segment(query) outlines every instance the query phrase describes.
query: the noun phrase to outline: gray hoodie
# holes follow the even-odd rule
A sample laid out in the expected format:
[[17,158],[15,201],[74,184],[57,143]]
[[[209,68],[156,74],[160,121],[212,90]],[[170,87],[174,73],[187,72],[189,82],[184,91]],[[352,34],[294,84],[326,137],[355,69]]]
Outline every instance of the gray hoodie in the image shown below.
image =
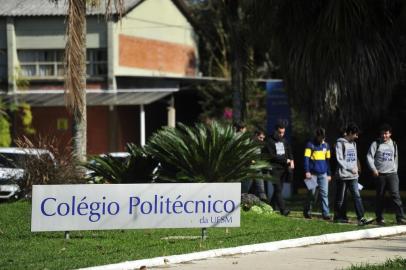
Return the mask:
[[370,169],[374,171],[376,170],[380,173],[386,174],[391,173],[396,173],[398,168],[398,153],[395,154],[395,149],[393,141],[390,139],[385,142],[381,141],[377,150],[377,142],[375,141],[371,144],[367,156],[367,162]]
[[[349,180],[358,179],[357,151],[356,142],[350,142],[344,138],[338,138],[335,149],[336,159],[338,164],[337,169],[337,173],[339,178],[343,180]],[[353,173],[354,170],[357,173]]]

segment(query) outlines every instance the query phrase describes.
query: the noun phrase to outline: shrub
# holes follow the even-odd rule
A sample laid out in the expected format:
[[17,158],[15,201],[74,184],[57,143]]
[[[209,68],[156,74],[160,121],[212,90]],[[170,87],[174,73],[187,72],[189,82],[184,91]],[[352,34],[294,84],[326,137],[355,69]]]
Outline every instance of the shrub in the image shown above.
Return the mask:
[[158,178],[174,181],[209,182],[237,182],[250,179],[264,178],[264,176],[260,173],[261,169],[267,168],[269,164],[263,160],[260,151],[260,145],[252,140],[248,133],[236,133],[231,125],[221,125],[214,121],[210,125],[197,124],[193,127],[189,127],[179,123],[178,128],[164,128],[153,135],[145,147],[147,153],[160,162],[161,166],[158,172]]
[[[25,136],[16,140],[16,145],[21,148],[26,149],[33,149],[34,154],[24,160],[22,166],[24,170],[24,175],[20,185],[23,195],[27,196],[31,195],[32,185],[55,184],[67,184],[84,183],[84,176],[78,165],[79,164],[76,158],[75,158],[71,147],[59,147],[56,138],[48,137],[38,137],[35,144]],[[42,150],[48,150],[50,154],[43,154]]]
[[143,149],[131,143],[126,145],[130,156],[124,160],[121,160],[108,154],[106,155],[93,157],[89,162],[84,165],[87,169],[91,171],[90,178],[93,182],[100,183],[149,183],[153,181],[152,172],[157,167],[158,163],[145,153]]

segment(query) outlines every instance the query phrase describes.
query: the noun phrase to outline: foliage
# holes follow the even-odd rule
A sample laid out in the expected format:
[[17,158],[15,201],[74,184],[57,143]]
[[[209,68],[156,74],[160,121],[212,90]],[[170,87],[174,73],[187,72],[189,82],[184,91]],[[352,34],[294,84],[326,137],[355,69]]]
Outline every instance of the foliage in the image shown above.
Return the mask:
[[[252,107],[247,107],[252,101],[254,95],[250,94],[256,87],[252,80],[260,74],[269,77],[275,67],[269,56],[271,40],[268,36],[270,25],[267,20],[269,11],[272,6],[272,1],[242,0],[222,0],[218,1],[203,1],[197,2],[189,1],[190,13],[197,25],[196,31],[200,34],[201,42],[199,48],[199,54],[203,60],[200,69],[208,75],[231,79],[231,84],[227,82],[214,83],[202,87],[203,99],[204,118],[221,118],[223,110],[227,107],[233,107],[232,118],[234,122],[250,120],[255,112]],[[223,92],[219,101],[216,97],[218,92]],[[219,102],[222,106],[216,107]],[[215,99],[215,103],[210,102]]]
[[[264,178],[259,172],[263,168],[270,166],[263,160],[259,150],[259,144],[251,140],[249,133],[236,133],[231,125],[222,125],[216,122],[213,122],[207,125],[200,124],[190,127],[180,124],[178,128],[164,128],[153,135],[145,147],[147,152],[156,159],[163,165],[159,171],[159,177],[165,179],[176,181],[207,182],[236,182],[248,179]],[[175,173],[164,169],[168,165],[175,169]]]
[[262,201],[259,205],[255,205],[250,208],[250,212],[251,211],[257,214],[267,215],[271,215],[275,214],[272,207],[270,205],[263,202]]
[[396,35],[396,23],[400,15],[400,1],[391,1],[381,0],[377,1],[361,0],[329,1],[318,0],[308,1],[281,0],[275,1],[274,16],[274,37],[277,43],[290,101],[296,108],[306,114],[307,118],[314,123],[319,124],[334,119],[342,124],[349,120],[371,119],[382,112],[390,99],[392,89],[397,80],[399,65]]
[[30,232],[31,204],[26,201],[19,201],[14,203],[0,203],[0,253],[0,264],[2,269],[74,269],[141,259],[180,254],[259,243],[311,236],[329,233],[358,230],[358,226],[350,225],[346,226],[317,220],[304,220],[300,218],[288,218],[278,215],[259,215],[250,211],[241,213],[241,228],[228,228],[228,233],[222,228],[209,228],[207,241],[195,240],[163,240],[169,236],[198,236],[202,233],[200,229],[161,229],[133,230],[79,231],[70,232],[70,241],[64,241],[64,232],[50,232],[34,233]]
[[353,266],[349,267],[344,270],[402,270],[406,269],[406,259],[404,258],[398,257],[394,259],[389,259],[385,262],[381,264],[369,264]]
[[34,134],[35,133],[35,129],[32,126],[32,122],[33,118],[31,110],[31,106],[27,103],[21,103],[19,106],[21,114],[21,120],[25,134],[30,135]]
[[15,118],[20,121],[23,128],[23,130],[26,135],[30,135],[36,132],[32,126],[32,119],[33,119],[30,105],[26,103],[16,104],[14,103],[8,104],[4,102],[0,99],[0,147],[6,147],[10,146],[12,142],[11,133],[11,120],[9,114],[14,113],[19,117]]
[[1,111],[0,114],[0,147],[5,147],[10,146],[11,142],[10,125],[8,115],[3,111]]
[[262,201],[256,196],[253,194],[246,193],[242,193],[241,196],[241,206],[243,210],[248,211],[252,211],[258,214],[270,214],[274,213],[273,208],[268,204]]
[[91,171],[90,177],[94,182],[101,183],[148,183],[153,182],[152,174],[154,169],[158,166],[157,162],[147,155],[143,149],[131,143],[127,145],[129,157],[123,160],[109,154],[101,156],[94,157],[84,165],[87,169]]
[[42,149],[48,150],[51,154],[42,154],[39,149],[35,154],[24,160],[23,169],[24,167],[25,172],[21,186],[23,195],[30,195],[32,189],[32,185],[49,184],[65,184],[82,183],[84,182],[84,178],[79,168],[78,163],[74,156],[70,147],[58,145],[56,138],[39,136],[34,142],[26,137],[21,137],[16,140],[16,145],[21,148]]

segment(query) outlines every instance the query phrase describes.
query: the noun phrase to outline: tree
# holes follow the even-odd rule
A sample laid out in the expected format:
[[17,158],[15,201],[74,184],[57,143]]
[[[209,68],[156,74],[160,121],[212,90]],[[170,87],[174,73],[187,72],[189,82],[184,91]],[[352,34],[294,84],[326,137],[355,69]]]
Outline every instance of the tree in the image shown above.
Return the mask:
[[[272,5],[272,1],[249,0],[230,0],[212,1],[208,0],[199,2],[189,1],[190,13],[195,21],[196,30],[200,35],[202,42],[200,48],[200,54],[202,59],[206,59],[201,66],[205,73],[211,76],[219,76],[231,79],[231,85],[223,85],[223,95],[229,95],[229,88],[231,88],[233,115],[233,121],[238,122],[242,120],[247,120],[247,97],[252,90],[256,89],[256,85],[252,83],[252,79],[256,77],[257,73],[256,71],[260,64],[265,59],[270,47],[270,40],[267,36],[270,28],[267,17],[267,13],[270,9]],[[218,83],[209,87],[216,88],[210,92],[218,93]]]
[[297,108],[306,114],[308,119],[313,125],[335,121],[336,125],[346,123],[349,119],[356,120],[371,119],[383,112],[391,98],[392,87],[397,83],[397,74],[399,70],[399,65],[397,43],[398,33],[396,24],[400,16],[401,1],[387,1],[353,0],[331,1],[316,0],[308,1],[282,0],[276,2],[274,10],[274,37],[277,42],[290,101]]
[[[79,160],[83,161],[86,160],[87,136],[87,124],[86,101],[86,13],[86,5],[95,6],[100,5],[100,0],[68,0],[67,23],[67,41],[65,51],[65,69],[66,73],[65,84],[65,92],[68,106],[73,113],[75,122],[74,139],[74,152]],[[111,12],[111,8],[113,3],[119,14],[120,19],[123,11],[124,0],[107,0],[105,5],[106,9],[106,18]],[[49,1],[57,3],[60,0],[51,0]]]

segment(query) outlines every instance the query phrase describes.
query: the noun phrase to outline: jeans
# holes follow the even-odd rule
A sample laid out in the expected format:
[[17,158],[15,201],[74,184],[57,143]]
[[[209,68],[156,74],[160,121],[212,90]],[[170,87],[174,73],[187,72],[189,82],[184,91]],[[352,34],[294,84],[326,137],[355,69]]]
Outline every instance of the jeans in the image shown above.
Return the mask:
[[395,207],[395,212],[397,221],[404,218],[403,208],[402,207],[402,203],[399,192],[399,179],[397,173],[387,174],[380,175],[375,179],[376,187],[376,209],[375,211],[377,220],[383,220],[383,209],[385,193],[386,189],[389,191],[392,201]]
[[324,217],[328,217],[329,215],[329,210],[328,189],[328,183],[327,174],[326,173],[322,174],[316,174],[318,187],[311,190],[308,190],[308,198],[304,208],[304,213],[310,215],[312,211],[312,207],[317,197],[317,189],[319,193],[323,218]]
[[358,179],[354,179],[348,180],[337,179],[336,195],[335,202],[335,209],[334,219],[348,219],[347,216],[346,202],[347,196],[347,190],[349,189],[352,195],[354,202],[354,206],[358,221],[359,220],[364,217],[364,209],[358,186]]
[[264,180],[245,180],[247,181],[242,181],[241,186],[241,193],[249,193],[250,190],[254,182],[255,186],[255,191],[257,196],[261,199],[267,199],[265,191],[265,187]]

